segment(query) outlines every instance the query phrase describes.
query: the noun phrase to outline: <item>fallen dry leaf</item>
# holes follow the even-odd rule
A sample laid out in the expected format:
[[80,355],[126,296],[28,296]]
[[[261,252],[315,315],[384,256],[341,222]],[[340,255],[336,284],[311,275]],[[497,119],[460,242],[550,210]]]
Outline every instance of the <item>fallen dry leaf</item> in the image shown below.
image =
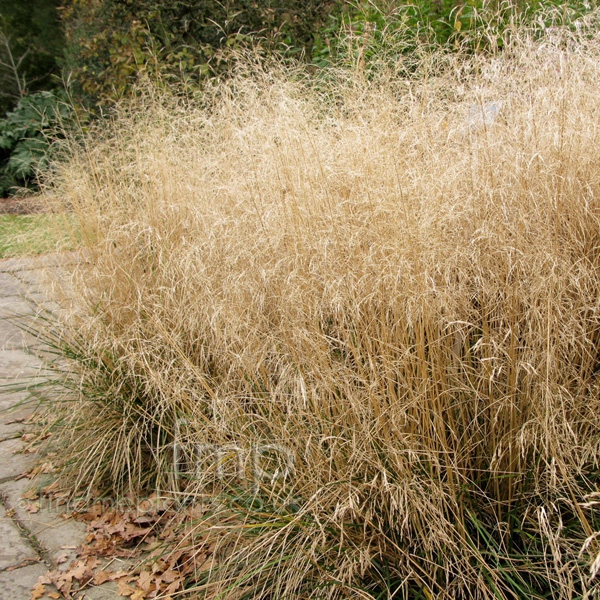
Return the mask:
[[31,600],[37,600],[43,597],[46,593],[46,588],[45,584],[37,583],[32,590],[31,595]]
[[173,570],[167,570],[161,575],[161,579],[166,583],[172,583],[180,578],[180,574],[177,571]]
[[47,462],[42,464],[40,468],[42,474],[48,474],[53,472],[56,471],[56,467],[54,466],[52,462]]
[[146,592],[150,591],[150,587],[152,584],[154,579],[153,574],[148,571],[142,571],[139,576],[137,581],[137,585],[142,591]]
[[33,488],[27,490],[21,494],[21,498],[28,500],[35,500],[39,498],[39,493],[37,489]]
[[182,584],[181,580],[177,580],[172,583],[168,585],[165,591],[166,594],[169,595],[173,593],[178,591]]
[[125,580],[120,580],[117,582],[118,586],[118,593],[123,596],[131,596],[135,591],[135,589],[128,584]]
[[89,557],[84,560],[74,561],[65,571],[56,570],[48,573],[47,577],[63,595],[69,597],[73,589],[74,583],[77,583],[77,588],[80,588],[87,584],[93,577],[93,571],[100,561],[95,557]]
[[46,495],[50,495],[57,491],[59,487],[58,481],[54,481],[43,488],[42,492]]
[[[130,576],[129,572],[122,569],[117,570],[119,571],[109,573],[111,581],[116,581],[123,578],[127,577],[129,578]],[[133,578],[128,579],[132,581]]]
[[34,514],[39,512],[40,508],[40,503],[36,501],[37,502],[26,502],[24,506],[24,509],[28,512]]
[[[133,600],[145,600],[157,597],[166,600],[181,593],[185,586],[184,582],[200,558],[200,563],[206,563],[210,554],[205,548],[201,556],[180,547],[182,526],[192,514],[170,509],[155,496],[137,503],[132,497],[131,504],[124,503],[128,508],[119,510],[109,504],[98,501],[92,505],[82,502],[71,515],[87,525],[86,543],[81,546],[66,548],[76,550],[78,558],[64,569],[67,558],[67,553],[57,561],[64,570],[55,570],[39,580],[35,592],[42,593],[30,600],[37,600],[48,594],[44,586],[52,583],[61,594],[55,598],[71,598],[90,586],[98,586],[110,581],[117,583],[118,593]],[[39,510],[39,502],[35,502],[36,498],[48,496],[55,500],[63,495],[55,481],[38,492],[33,490],[27,493],[27,506],[31,512]],[[100,565],[100,558],[135,558],[143,554],[146,558],[145,562],[112,573],[106,564]],[[49,463],[41,468],[51,469],[53,463]]]
[[104,583],[109,580],[110,580],[110,573],[102,570],[96,573],[93,580],[94,585],[100,585]]

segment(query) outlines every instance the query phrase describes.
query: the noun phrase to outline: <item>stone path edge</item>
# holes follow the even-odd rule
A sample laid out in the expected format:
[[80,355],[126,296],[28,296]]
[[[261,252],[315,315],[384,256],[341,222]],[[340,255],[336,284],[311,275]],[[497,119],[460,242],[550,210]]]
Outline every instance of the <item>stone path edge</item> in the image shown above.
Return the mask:
[[[23,445],[21,436],[26,429],[26,418],[34,410],[23,401],[23,393],[1,390],[0,395],[0,600],[32,600],[32,590],[40,578],[49,570],[60,568],[65,548],[72,548],[84,544],[86,533],[85,525],[77,521],[62,518],[57,514],[42,508],[35,514],[29,514],[23,507],[22,491],[35,483],[24,476],[36,463],[36,455],[20,452]],[[23,344],[14,343],[15,333],[10,324],[11,315],[16,314],[15,307],[20,314],[31,314],[32,305],[25,299],[33,294],[42,296],[43,292],[34,282],[39,279],[29,275],[42,273],[48,269],[58,269],[64,265],[79,262],[84,258],[81,251],[18,259],[0,259],[0,278],[4,282],[0,287],[0,304],[10,304],[10,314],[4,310],[0,311],[0,382],[28,382],[35,387],[36,352],[30,352],[33,347],[30,340],[23,339]],[[74,598],[102,599],[121,598],[112,583],[92,587],[75,594]],[[51,596],[44,595],[38,600],[50,600]]]

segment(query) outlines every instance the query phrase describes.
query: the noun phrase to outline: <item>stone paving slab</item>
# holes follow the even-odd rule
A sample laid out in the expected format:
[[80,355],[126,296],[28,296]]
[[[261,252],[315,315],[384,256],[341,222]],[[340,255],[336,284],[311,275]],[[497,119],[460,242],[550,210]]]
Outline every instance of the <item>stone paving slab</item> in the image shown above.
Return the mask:
[[28,471],[34,466],[36,458],[33,454],[19,452],[23,447],[22,439],[10,439],[0,443],[0,480],[8,479],[17,477]]
[[15,380],[15,381],[0,379],[0,422],[3,421],[4,416],[10,416],[11,412],[11,409],[19,410],[26,401],[29,396],[29,392],[25,389],[27,386],[27,382]]
[[0,322],[0,350],[15,350],[22,349],[25,345],[29,345],[35,342],[35,338],[30,334],[26,332],[11,321],[3,318]]
[[19,296],[22,294],[27,293],[27,289],[18,279],[11,275],[6,273],[0,273],[0,297],[6,297]]
[[51,310],[52,303],[47,301],[46,296],[40,294],[34,293],[25,298],[21,296],[7,297],[0,297],[0,318],[22,317],[25,315],[34,315],[45,310]]
[[[20,490],[29,484],[29,479],[18,479],[35,464],[36,458],[32,453],[20,453],[23,443],[20,437],[34,408],[33,403],[20,404],[30,396],[27,388],[35,385],[44,363],[23,349],[34,341],[32,336],[23,332],[14,321],[14,315],[31,315],[38,311],[36,304],[47,301],[45,295],[40,293],[31,273],[25,270],[23,278],[16,278],[11,269],[36,266],[39,261],[25,260],[0,261],[0,596],[1,600],[30,600],[31,592],[39,577],[45,574],[50,563],[41,561],[41,556],[52,555],[62,538],[52,539],[53,547],[42,551],[33,533],[30,516],[24,507],[24,500],[20,498]],[[39,522],[36,531],[41,537],[44,532],[47,541],[51,541],[51,527],[44,529]]]
[[36,396],[38,387],[48,380],[43,376],[38,377],[16,378],[0,378],[0,419],[5,412],[10,412],[10,409],[20,410],[25,402],[30,404],[27,399],[31,396]]
[[47,275],[43,267],[58,265],[63,259],[59,255],[30,259],[0,260],[0,600],[30,600],[32,588],[51,565],[73,557],[75,547],[84,540],[85,524],[62,518],[58,507],[43,506],[36,512],[31,512],[32,506],[21,496],[33,483],[22,475],[32,468],[37,460],[35,454],[19,452],[24,446],[21,436],[34,409],[36,402],[25,402],[35,390],[35,385],[43,380],[44,362],[26,350],[40,344],[35,338],[19,329],[17,322],[22,321],[27,327],[29,318],[33,319],[40,311],[57,309],[56,305],[49,302],[40,289]]
[[38,376],[43,374],[44,370],[44,364],[38,357],[19,349],[12,350],[0,350],[0,378],[15,379],[19,379]]
[[[0,484],[0,492],[14,511],[15,515],[21,524],[27,528],[36,539],[45,549],[50,558],[57,563],[61,559],[73,560],[76,556],[75,548],[84,542],[86,534],[86,524],[64,517],[64,507],[50,502],[45,499],[32,501],[22,498],[23,494],[31,490],[39,491],[52,480],[48,476],[31,480],[25,478],[17,480],[13,480]],[[30,512],[26,509],[31,506],[32,502],[38,502],[40,507],[38,512]]]
[[0,570],[17,565],[26,560],[37,560],[37,555],[35,551],[27,542],[20,533],[13,521],[7,514],[5,508],[0,506]]
[[78,262],[84,257],[82,251],[71,251],[73,252],[55,253],[32,257],[4,259],[0,260],[0,273],[16,273],[16,272],[42,268],[57,268],[71,263]]
[[21,436],[24,431],[28,428],[28,424],[27,420],[34,408],[30,407],[23,407],[13,411],[7,412],[0,412],[0,443],[9,440],[14,439]]
[[47,569],[43,564],[34,564],[13,570],[7,570],[0,573],[0,598],[3,600],[29,600],[31,597],[31,590],[36,585],[38,578],[46,573]]
[[12,276],[21,288],[29,288],[33,287],[38,288],[46,283],[47,280],[52,278],[47,268],[38,268],[36,269],[24,270],[11,273],[11,278]]
[[16,315],[31,314],[32,310],[30,305],[26,300],[21,297],[14,297],[0,297],[0,316],[2,319]]
[[70,284],[70,271],[66,269],[60,270],[56,268],[51,269],[43,268],[18,271],[11,274],[20,289],[25,290],[30,294],[32,290],[39,289],[45,289],[49,287],[60,286],[63,290]]
[[[35,403],[27,401],[21,405],[13,406],[7,406],[0,402],[0,444],[4,442],[20,438],[22,434],[31,428],[29,419],[35,410]],[[29,394],[25,393],[22,395],[27,398]],[[3,399],[6,400],[8,396]]]

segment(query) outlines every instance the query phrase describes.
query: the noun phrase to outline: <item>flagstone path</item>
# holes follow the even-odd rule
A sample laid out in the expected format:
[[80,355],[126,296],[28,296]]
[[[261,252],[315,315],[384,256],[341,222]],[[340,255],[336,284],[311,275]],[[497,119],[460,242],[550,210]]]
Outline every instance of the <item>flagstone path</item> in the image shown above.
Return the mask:
[[[44,363],[31,350],[36,348],[36,340],[24,333],[13,323],[11,316],[33,314],[40,307],[53,308],[42,292],[43,273],[49,268],[56,269],[64,257],[49,255],[41,258],[0,260],[0,595],[0,600],[29,600],[32,596],[31,591],[40,576],[69,562],[75,555],[75,548],[85,540],[85,524],[61,516],[61,509],[41,506],[35,513],[22,494],[34,486],[42,484],[23,476],[36,462],[36,455],[22,452],[25,445],[21,437],[28,426],[27,419],[33,411],[32,407],[18,404],[30,394],[26,389],[7,393],[1,388],[22,383],[23,389],[31,385],[43,375]],[[114,584],[105,584],[88,590],[75,597],[93,600],[106,600],[110,598],[122,598],[117,594]]]

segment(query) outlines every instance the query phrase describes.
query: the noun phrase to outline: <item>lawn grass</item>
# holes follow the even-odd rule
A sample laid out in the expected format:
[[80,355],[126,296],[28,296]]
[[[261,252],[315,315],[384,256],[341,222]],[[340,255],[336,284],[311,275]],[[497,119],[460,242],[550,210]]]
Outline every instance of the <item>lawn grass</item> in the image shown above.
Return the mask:
[[73,238],[71,234],[73,220],[63,215],[39,214],[20,215],[10,214],[0,215],[0,258],[8,258],[32,256],[59,251],[68,251],[74,248]]

